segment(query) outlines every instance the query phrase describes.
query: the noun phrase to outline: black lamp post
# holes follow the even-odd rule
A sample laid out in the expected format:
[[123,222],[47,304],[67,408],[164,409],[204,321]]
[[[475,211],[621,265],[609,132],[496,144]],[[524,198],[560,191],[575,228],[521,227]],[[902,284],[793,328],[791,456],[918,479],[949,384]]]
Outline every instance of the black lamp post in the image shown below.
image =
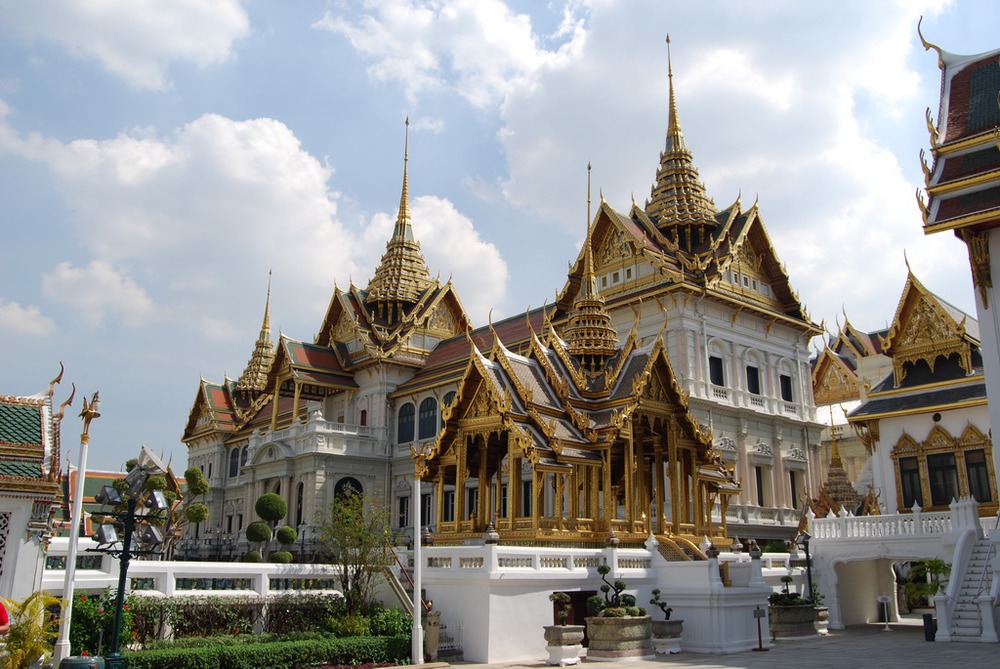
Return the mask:
[[804,531],[796,537],[795,542],[798,546],[804,549],[806,560],[807,583],[808,589],[808,598],[811,603],[813,599],[813,584],[811,572],[811,560],[809,548],[809,542],[812,536],[807,532]]
[[[95,501],[106,506],[111,506],[118,510],[99,513],[107,520],[112,519],[116,522],[105,522],[98,527],[95,538],[100,546],[95,550],[119,557],[120,565],[110,648],[111,652],[105,656],[105,669],[127,669],[126,659],[120,652],[120,637],[129,564],[133,556],[157,554],[163,542],[160,532],[150,521],[163,519],[169,508],[162,490],[146,491],[145,484],[151,474],[165,472],[154,455],[146,453],[145,447],[139,464],[124,478],[128,488],[124,496],[114,487],[105,485],[95,497]],[[117,525],[122,528],[123,534],[119,547]]]
[[216,537],[216,561],[221,561],[222,536],[222,532],[220,527],[216,527],[213,531]]

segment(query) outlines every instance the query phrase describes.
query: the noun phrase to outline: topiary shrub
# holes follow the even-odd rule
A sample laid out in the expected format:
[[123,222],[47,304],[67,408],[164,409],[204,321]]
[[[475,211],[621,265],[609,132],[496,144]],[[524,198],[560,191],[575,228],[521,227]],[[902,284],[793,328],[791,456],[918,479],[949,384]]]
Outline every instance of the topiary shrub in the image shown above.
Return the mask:
[[271,554],[270,559],[271,563],[284,564],[288,564],[292,562],[293,557],[291,553],[287,551],[278,551]]
[[206,521],[209,516],[209,509],[207,505],[203,503],[194,503],[185,508],[184,513],[187,520],[191,523],[201,523]]
[[286,502],[283,497],[275,493],[266,493],[259,498],[255,504],[255,511],[258,517],[271,523],[275,523],[283,519],[287,514],[288,507]]
[[255,521],[248,525],[245,532],[247,540],[252,543],[261,543],[269,541],[271,538],[271,529],[264,521]]
[[296,530],[290,526],[286,525],[279,528],[276,533],[277,542],[283,545],[290,545],[295,543],[298,537],[298,534]]
[[245,553],[241,559],[243,562],[252,563],[258,563],[262,562],[262,556],[259,550],[250,550]]

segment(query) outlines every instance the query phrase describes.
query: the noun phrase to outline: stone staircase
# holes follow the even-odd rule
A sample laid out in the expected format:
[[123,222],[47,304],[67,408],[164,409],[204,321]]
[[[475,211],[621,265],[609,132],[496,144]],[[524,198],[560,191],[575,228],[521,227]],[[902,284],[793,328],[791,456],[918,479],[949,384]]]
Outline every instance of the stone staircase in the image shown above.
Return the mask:
[[978,539],[973,548],[967,568],[963,574],[959,591],[956,597],[951,620],[951,637],[953,642],[980,642],[983,634],[983,629],[978,597],[989,590],[992,583],[993,573],[990,563],[992,549],[988,539]]

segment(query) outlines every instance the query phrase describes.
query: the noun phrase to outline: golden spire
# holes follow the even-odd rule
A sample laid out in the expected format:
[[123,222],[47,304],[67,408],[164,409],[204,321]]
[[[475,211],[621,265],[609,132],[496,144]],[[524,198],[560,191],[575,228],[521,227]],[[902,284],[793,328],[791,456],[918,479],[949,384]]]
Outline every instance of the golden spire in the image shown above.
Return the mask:
[[386,251],[367,289],[366,303],[377,309],[376,316],[391,325],[401,319],[406,309],[416,303],[432,283],[429,271],[413,233],[410,213],[408,191],[408,138],[409,120],[407,116],[405,123],[406,129],[404,148],[404,174],[398,214],[393,234],[386,246]]
[[707,195],[704,185],[699,181],[698,172],[693,163],[692,154],[686,146],[679,120],[673,83],[672,64],[669,47],[670,39],[668,35],[666,40],[668,52],[669,107],[668,126],[664,152],[660,152],[660,161],[650,198],[646,203],[645,212],[665,234],[669,232],[675,242],[688,251],[706,241],[706,231],[714,228],[716,224],[714,217],[716,210],[713,202]]
[[605,302],[598,290],[592,259],[592,229],[589,218],[590,212],[590,182],[591,166],[588,162],[588,210],[587,233],[584,248],[583,269],[580,290],[574,302],[565,332],[568,353],[580,358],[584,366],[595,372],[603,366],[604,362],[618,350],[617,333],[605,308]]
[[243,392],[263,391],[266,385],[267,376],[274,358],[274,346],[270,335],[269,312],[269,305],[272,273],[269,269],[268,283],[264,314],[261,329],[252,354],[247,366],[237,382],[236,389]]

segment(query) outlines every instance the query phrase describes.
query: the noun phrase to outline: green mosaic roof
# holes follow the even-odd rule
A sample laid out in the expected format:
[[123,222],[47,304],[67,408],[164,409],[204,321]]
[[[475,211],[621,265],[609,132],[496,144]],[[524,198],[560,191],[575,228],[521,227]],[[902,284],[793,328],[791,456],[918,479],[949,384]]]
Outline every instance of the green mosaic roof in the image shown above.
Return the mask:
[[0,403],[0,441],[18,444],[42,444],[42,426],[40,406],[28,406],[13,404]]
[[42,476],[41,464],[33,462],[9,461],[0,461],[0,476],[9,477],[16,477],[39,478]]

